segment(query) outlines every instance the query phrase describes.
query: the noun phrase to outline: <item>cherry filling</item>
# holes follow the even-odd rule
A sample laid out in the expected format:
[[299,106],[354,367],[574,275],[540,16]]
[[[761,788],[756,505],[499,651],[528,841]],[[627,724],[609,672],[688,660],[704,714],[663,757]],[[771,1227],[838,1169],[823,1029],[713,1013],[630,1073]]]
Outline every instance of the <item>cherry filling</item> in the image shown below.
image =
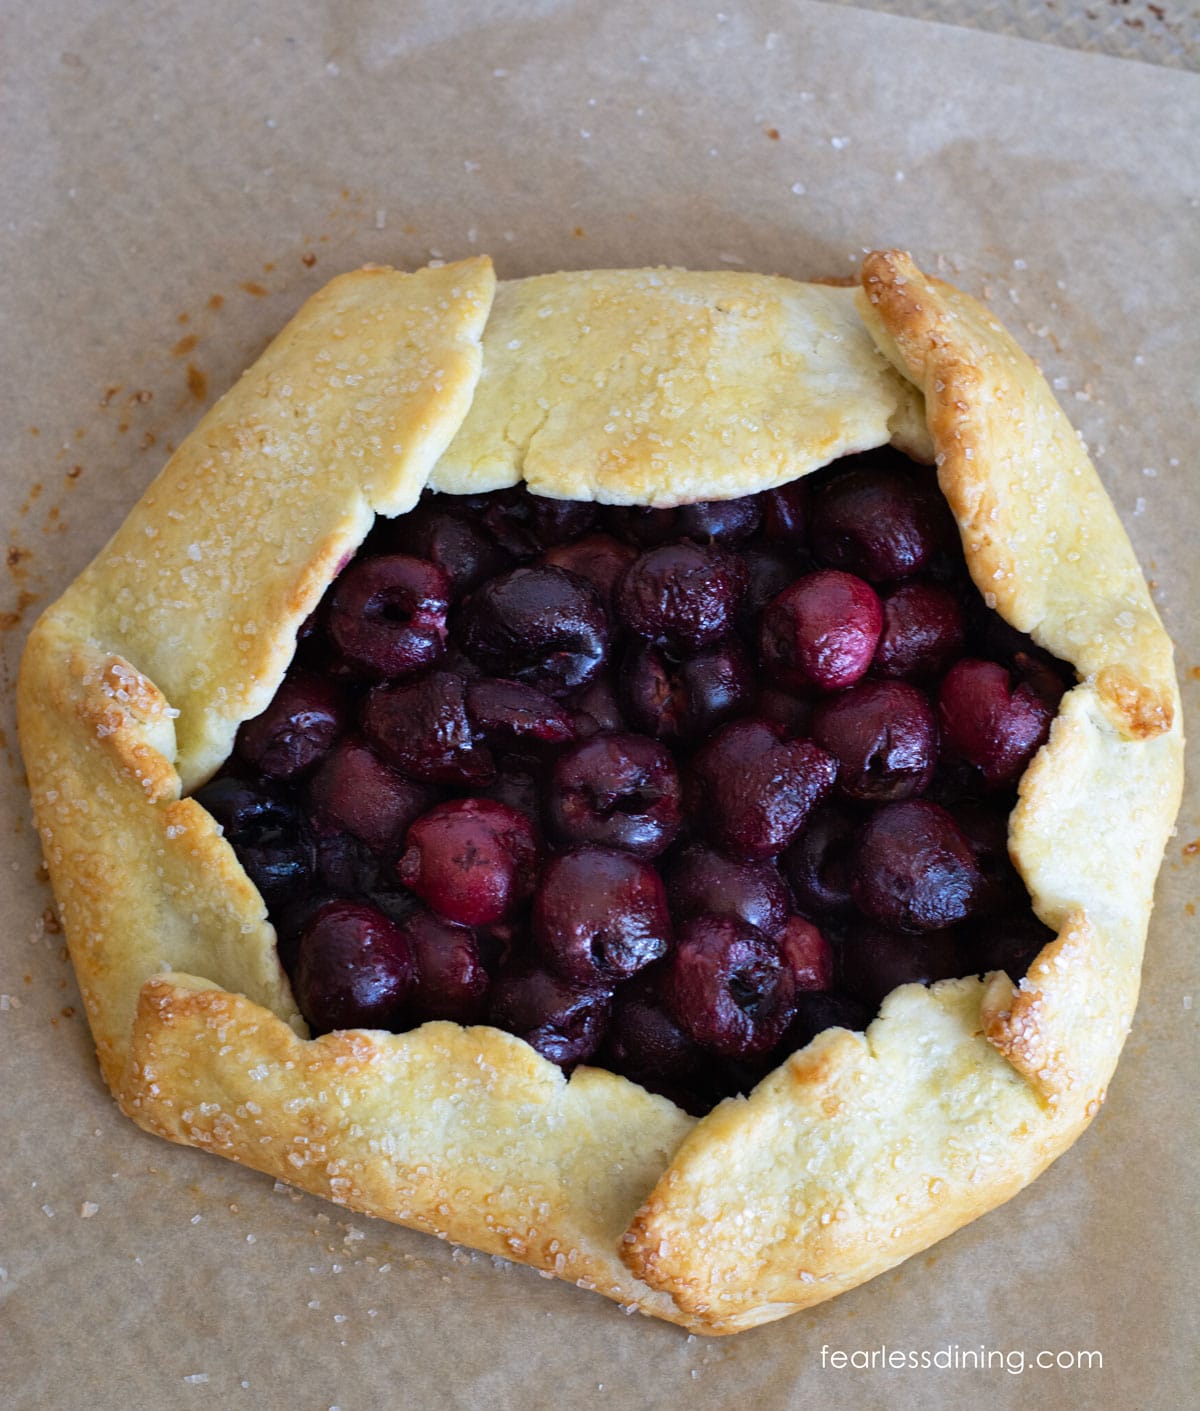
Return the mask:
[[999,969],[1018,979],[1047,938],[1007,851],[1007,824],[1019,778],[1048,733],[1071,672],[985,608],[969,579],[953,523],[931,472],[885,450],[846,459],[789,486],[734,500],[660,509],[603,507],[536,497],[523,488],[467,498],[427,494],[409,516],[378,524],[301,631],[295,662],[268,708],[241,727],[231,761],[199,793],[266,901],[299,1005],[314,1032],[355,1026],[403,1031],[430,1020],[491,1024],[518,1036],[565,1070],[586,1061],[608,1066],[697,1113],[749,1086],[828,1026],[864,1027],[895,986]]

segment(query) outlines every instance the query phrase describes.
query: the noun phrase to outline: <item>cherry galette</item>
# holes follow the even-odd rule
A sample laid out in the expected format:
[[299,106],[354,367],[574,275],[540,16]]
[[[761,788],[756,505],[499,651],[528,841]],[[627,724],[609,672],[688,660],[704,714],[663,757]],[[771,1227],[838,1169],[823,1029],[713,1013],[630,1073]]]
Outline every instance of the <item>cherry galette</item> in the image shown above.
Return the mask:
[[894,1266],[1014,1195],[1078,1138],[1101,1104],[1133,1015],[1156,875],[1180,795],[1182,739],[1171,649],[1132,550],[1084,448],[1034,365],[986,309],[893,250],[866,256],[858,289],[732,271],[580,270],[498,283],[486,257],[408,274],[372,266],[319,291],[183,442],[111,541],[31,631],[18,686],[19,729],[43,848],[103,1074],[123,1111],[148,1131],[231,1158],[348,1207],[522,1262],[703,1334],[727,1334],[812,1306]]

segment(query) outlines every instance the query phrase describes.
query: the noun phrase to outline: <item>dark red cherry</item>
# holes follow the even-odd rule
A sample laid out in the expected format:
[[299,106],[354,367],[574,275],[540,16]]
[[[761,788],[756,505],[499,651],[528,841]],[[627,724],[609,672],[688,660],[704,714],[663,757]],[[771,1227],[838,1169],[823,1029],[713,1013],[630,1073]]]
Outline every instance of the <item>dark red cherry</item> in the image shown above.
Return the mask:
[[635,549],[607,534],[594,534],[582,539],[554,546],[546,551],[542,558],[545,564],[567,570],[586,580],[594,587],[607,611],[612,614],[616,587],[623,574],[638,555]]
[[961,922],[974,912],[982,882],[971,848],[949,812],[937,804],[921,799],[881,805],[869,818],[858,837],[851,888],[856,905],[867,916],[885,926],[910,931],[933,931]]
[[307,784],[308,805],[316,821],[324,827],[343,828],[356,835],[378,853],[387,854],[398,846],[412,821],[428,808],[431,801],[428,789],[402,776],[379,758],[362,740],[352,737],[339,741]]
[[417,820],[408,830],[407,849],[397,865],[398,878],[443,918],[468,926],[485,925],[508,917],[532,891],[537,857],[536,838],[528,817],[493,800],[474,798],[453,800],[440,804]]
[[789,903],[787,889],[777,869],[769,862],[737,862],[702,844],[691,844],[678,855],[668,874],[668,895],[672,916],[679,921],[706,914],[735,916],[771,936],[777,935],[788,921]]
[[854,575],[832,570],[821,570],[796,580],[767,606],[762,615],[760,634],[761,657],[766,670],[783,685],[795,689],[841,690],[855,683],[869,668],[879,637],[882,621],[879,599],[869,584]]
[[663,746],[641,735],[600,733],[563,752],[556,761],[547,798],[547,816],[556,835],[566,843],[588,843],[619,848],[644,858],[656,857],[674,841],[681,824],[681,787],[674,760]]
[[647,550],[628,568],[617,589],[617,610],[623,622],[635,634],[683,655],[726,636],[733,629],[739,604],[746,587],[746,568],[739,558],[714,547],[684,541]]
[[214,817],[270,911],[276,911],[306,894],[315,873],[315,851],[311,831],[299,810],[282,790],[266,781],[250,784],[230,776],[219,776],[197,790],[194,799]]
[[374,907],[354,901],[336,900],[322,906],[300,938],[294,978],[296,1001],[314,1034],[349,1028],[396,1029],[403,1025],[405,1006],[417,978],[412,951],[401,929]]
[[417,981],[409,1006],[413,1017],[419,1020],[447,1020],[463,1024],[478,1022],[485,1013],[489,980],[473,931],[424,911],[418,911],[402,923],[402,929],[415,961]]
[[628,718],[640,729],[662,740],[697,740],[741,710],[753,693],[754,677],[748,657],[734,639],[726,639],[679,661],[647,642],[633,648],[626,659],[621,677]]
[[671,929],[665,890],[657,871],[647,862],[611,848],[579,847],[551,859],[544,868],[532,911],[532,937],[546,966],[579,986],[611,985],[663,957],[670,943]]
[[906,682],[865,680],[818,703],[811,720],[811,738],[838,760],[838,791],[857,801],[880,802],[910,798],[924,791],[932,778],[937,758],[937,728],[933,707],[923,692]]
[[574,697],[575,709],[573,719],[577,736],[583,738],[604,731],[626,732],[628,728],[617,694],[615,682],[609,673],[601,673]]
[[390,555],[354,561],[336,582],[329,611],[328,630],[341,655],[355,670],[375,679],[390,680],[415,674],[437,661],[444,649],[450,586],[445,573],[430,562],[405,555]]
[[804,547],[807,540],[807,503],[809,487],[802,478],[763,493],[759,497],[763,515],[762,522],[763,533],[768,540],[792,548]]
[[766,686],[759,691],[754,710],[755,716],[780,727],[785,737],[808,736],[815,702],[810,698],[803,698],[777,688]]
[[415,681],[375,687],[367,696],[363,717],[363,729],[369,743],[385,760],[410,778],[425,782],[471,787],[488,784],[496,773],[491,751],[478,740],[467,711],[466,678],[455,672],[433,671]]
[[691,775],[698,820],[718,847],[734,858],[760,861],[780,853],[803,827],[811,810],[831,791],[837,775],[836,760],[809,740],[784,740],[782,728],[761,720],[737,720],[720,728],[701,748],[693,760]]
[[672,1016],[698,1044],[728,1058],[747,1058],[766,1053],[779,1041],[794,1011],[794,976],[774,943],[757,929],[731,916],[706,916],[690,919],[681,930],[662,982],[663,997]]
[[559,499],[532,494],[523,484],[491,494],[482,515],[482,523],[495,542],[516,559],[531,558],[550,546],[576,539],[587,532],[595,519],[596,507],[590,502]]
[[1008,809],[979,801],[963,801],[953,806],[950,811],[972,851],[981,879],[974,914],[979,917],[996,917],[1028,910],[1030,904],[1027,890],[1011,860],[1008,848]]
[[626,506],[604,506],[603,517],[605,525],[614,536],[625,543],[643,548],[665,543],[679,537],[676,527],[676,510],[670,507]]
[[677,537],[705,541],[717,540],[728,547],[740,544],[752,536],[759,527],[762,512],[755,496],[745,496],[733,499],[695,502],[679,506],[675,512],[675,532]]
[[792,556],[776,548],[749,546],[742,550],[742,558],[747,571],[747,588],[742,600],[738,616],[738,628],[750,639],[757,642],[761,615],[768,605],[805,571]]
[[327,831],[322,830],[315,833],[317,879],[321,887],[338,896],[349,897],[369,896],[387,877],[381,873],[380,860],[371,848],[352,833],[343,830]]
[[526,816],[534,830],[535,836],[540,836],[542,824],[542,805],[545,787],[543,778],[528,767],[525,761],[511,759],[498,772],[494,781],[481,796],[503,804]]
[[521,682],[485,677],[468,682],[466,689],[467,712],[477,731],[498,744],[512,745],[521,742],[547,745],[560,744],[574,739],[575,729],[571,713],[545,693]]
[[792,973],[796,990],[827,990],[833,985],[834,957],[831,944],[816,925],[803,917],[792,915],[775,938],[781,955]]
[[923,680],[943,673],[962,652],[966,628],[965,615],[956,596],[947,588],[935,583],[915,582],[902,585],[882,599],[883,626],[872,664],[873,672],[886,678]]
[[843,940],[841,950],[841,979],[843,988],[855,999],[874,1011],[886,995],[901,984],[916,983],[925,985],[960,974],[960,965],[953,932],[937,931],[919,935],[898,932],[883,926],[864,923],[853,928]]
[[852,909],[851,885],[854,851],[859,825],[858,819],[840,806],[829,804],[814,811],[802,831],[784,854],[782,864],[797,903],[802,910],[822,916],[840,914]]
[[614,995],[610,1022],[601,1057],[602,1064],[653,1091],[669,1097],[685,1109],[700,1113],[711,1104],[702,1099],[712,1057],[691,1039],[666,1010],[659,992],[658,966],[619,986]]
[[298,670],[289,673],[264,711],[256,717],[243,723],[238,731],[236,747],[239,756],[260,773],[275,779],[290,780],[308,771],[330,750],[345,725],[345,706],[341,693],[333,683],[310,671]]
[[989,788],[1002,788],[1014,784],[1048,736],[1055,709],[1031,684],[1017,680],[1001,664],[965,658],[952,667],[942,682],[938,699],[939,720],[947,749],[976,766]]
[[608,648],[608,623],[599,595],[588,581],[559,567],[520,567],[484,583],[463,606],[460,641],[464,649],[485,671],[520,681],[558,698],[588,684],[604,665]]
[[809,538],[815,555],[829,567],[848,571],[877,584],[910,576],[927,568],[953,532],[953,524],[930,471],[915,468],[903,469],[898,461],[873,457],[836,472],[811,488]]
[[455,497],[427,497],[411,512],[385,524],[384,533],[389,552],[403,553],[431,562],[446,575],[450,601],[456,602],[486,579],[505,570],[512,560],[468,518],[447,509]]
[[488,1009],[488,1023],[520,1037],[545,1058],[568,1070],[593,1056],[602,1043],[609,1016],[610,994],[607,990],[581,989],[542,969],[521,967],[503,971],[492,983]]

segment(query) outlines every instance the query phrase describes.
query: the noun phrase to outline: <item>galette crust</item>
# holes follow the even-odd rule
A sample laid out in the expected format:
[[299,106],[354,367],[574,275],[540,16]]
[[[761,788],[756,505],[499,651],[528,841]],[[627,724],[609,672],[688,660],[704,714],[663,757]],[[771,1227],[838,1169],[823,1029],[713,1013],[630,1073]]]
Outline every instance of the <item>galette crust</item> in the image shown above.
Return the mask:
[[[861,292],[740,274],[605,270],[496,285],[486,259],[406,275],[375,269],[341,277],[314,298],[184,443],[108,547],[33,630],[18,685],[20,730],[39,829],[106,1080],[124,1110],[148,1131],[218,1152],[351,1207],[532,1265],[709,1335],[737,1331],[823,1300],[893,1265],[1013,1195],[1072,1142],[1098,1109],[1132,1017],[1154,881],[1180,795],[1182,742],[1170,648],[1122,528],[1081,445],[1036,369],[985,309],[892,251],[866,258]],[[404,513],[427,483],[462,493],[528,480],[542,494],[655,504],[745,494],[887,440],[936,463],[977,586],[1009,621],[1076,666],[1080,677],[1022,782],[1009,845],[1039,915],[1057,933],[1017,987],[1003,974],[897,989],[864,1035],[827,1030],[744,1098],[726,1101],[700,1122],[614,1074],[581,1067],[569,1081],[519,1040],[489,1028],[433,1023],[405,1035],[358,1031],[308,1040],[277,958],[263,903],[208,814],[185,795],[221,764],[239,723],[266,705],[288,665],[298,626],[379,513]]]
[[652,269],[583,271],[539,276],[501,284],[484,335],[484,367],[471,411],[430,478],[433,489],[451,493],[477,493],[525,482],[534,493],[560,498],[658,506],[749,494],[793,480],[843,455],[892,442],[921,461],[933,458],[919,394],[879,354],[856,311],[852,291],[749,273]]

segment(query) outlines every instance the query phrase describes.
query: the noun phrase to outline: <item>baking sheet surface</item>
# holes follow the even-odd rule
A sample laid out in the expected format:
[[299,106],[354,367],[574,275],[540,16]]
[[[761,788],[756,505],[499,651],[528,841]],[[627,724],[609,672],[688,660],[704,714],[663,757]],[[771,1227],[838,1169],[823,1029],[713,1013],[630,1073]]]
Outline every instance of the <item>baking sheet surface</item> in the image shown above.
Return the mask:
[[[865,248],[894,244],[990,303],[1042,365],[1088,443],[1138,549],[1174,638],[1189,718],[1200,694],[1196,493],[1200,84],[1188,74],[841,7],[802,3],[484,3],[118,4],[47,0],[8,13],[0,59],[3,292],[0,495],[8,539],[1,636],[4,872],[0,988],[4,1139],[0,1155],[0,1401],[13,1408],[404,1407],[958,1407],[1184,1407],[1196,1387],[1195,924],[1200,803],[1190,790],[1164,868],[1137,1019],[1107,1105],[1079,1144],[1015,1201],[892,1273],[817,1310],[729,1340],[693,1338],[536,1274],[326,1205],[231,1165],[150,1139],[120,1117],[101,1084],[28,817],[10,703],[21,643],[35,616],[96,553],[173,446],[312,289],[368,259],[405,267],[490,250],[503,277],[568,267],[664,263],[814,276],[851,274]],[[1040,1351],[1101,1354],[1103,1365],[1019,1370]],[[927,1355],[931,1367],[859,1369],[882,1348]],[[947,1366],[983,1351],[992,1370]]]

